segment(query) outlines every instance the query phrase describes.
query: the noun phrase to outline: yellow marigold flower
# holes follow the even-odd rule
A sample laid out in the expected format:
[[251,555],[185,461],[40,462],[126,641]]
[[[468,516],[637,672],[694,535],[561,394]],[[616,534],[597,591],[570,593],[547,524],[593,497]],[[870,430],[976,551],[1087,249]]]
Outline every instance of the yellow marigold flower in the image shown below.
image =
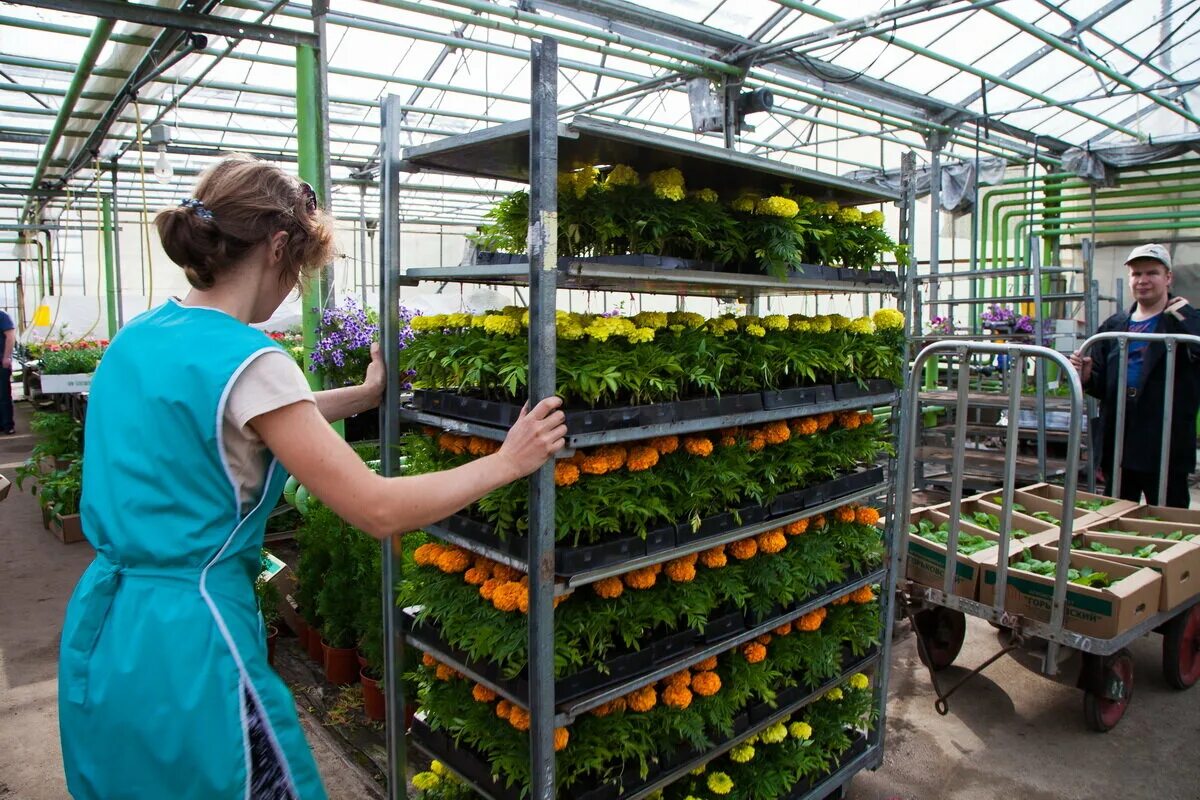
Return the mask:
[[780,314],[773,314],[763,318],[763,324],[768,330],[779,331],[787,330],[790,323],[788,317]]
[[559,727],[554,729],[554,750],[557,752],[564,750],[567,746],[569,742],[569,732],[567,728],[563,727]]
[[715,794],[720,795],[725,795],[729,793],[734,786],[733,782],[725,772],[714,772],[709,775],[706,782],[707,788]]
[[855,319],[849,324],[849,330],[853,333],[863,335],[873,334],[875,330],[874,324],[871,318],[866,316]]
[[832,329],[832,324],[830,318],[823,315],[812,319],[809,324],[811,331],[820,334],[829,333]]
[[522,593],[527,593],[527,589],[518,582],[509,581],[496,588],[492,600],[494,607],[503,612],[510,612],[518,610],[520,603],[520,597]]
[[857,673],[849,679],[849,685],[856,690],[863,690],[869,687],[869,680],[865,674],[861,673]]
[[702,552],[700,555],[700,562],[706,567],[712,569],[718,569],[727,566],[727,559],[724,544]]
[[747,662],[751,664],[759,663],[765,659],[767,655],[767,650],[765,646],[757,642],[752,642],[742,646],[742,653]]
[[679,446],[679,437],[675,435],[655,437],[648,442],[648,446],[652,447],[662,455],[668,455],[675,452]]
[[831,216],[835,215],[839,211],[840,207],[836,201],[830,200],[820,205],[820,209],[821,213]]
[[437,563],[437,567],[443,572],[449,574],[464,572],[471,565],[471,559],[467,552],[456,548],[454,548],[442,553],[438,558]]
[[799,213],[799,205],[793,200],[779,196],[772,196],[756,202],[754,210],[756,214],[785,218],[793,218]]
[[762,733],[761,737],[763,742],[769,744],[777,744],[785,741],[788,735],[787,727],[781,721],[769,727]]
[[583,338],[585,331],[583,327],[577,323],[572,321],[561,322],[556,325],[556,334],[557,338],[568,341],[574,341]]
[[852,603],[861,604],[871,603],[876,598],[872,587],[868,585],[856,590],[849,596]]
[[754,538],[750,537],[732,543],[728,545],[728,549],[729,553],[739,560],[746,560],[756,555],[758,550],[758,546]]
[[430,771],[441,777],[445,777],[450,775],[449,770],[439,761],[435,759],[431,761],[430,767]]
[[811,738],[813,731],[812,727],[806,722],[801,721],[792,723],[789,727],[789,734],[794,738],[802,740],[807,740]]
[[686,195],[684,178],[681,172],[676,167],[649,173],[647,180],[657,197],[673,201],[682,200]]
[[638,328],[627,334],[628,341],[632,344],[644,343],[653,341],[655,337],[655,332],[653,328]]
[[628,708],[635,712],[645,712],[651,710],[657,703],[657,696],[654,687],[648,686],[634,692],[627,696]]
[[703,697],[715,695],[721,688],[722,684],[719,675],[714,671],[701,671],[692,678],[691,687],[692,691]]
[[812,331],[812,326],[809,320],[798,320],[790,323],[790,330],[797,332],[808,332]]
[[863,214],[859,209],[852,207],[845,207],[838,210],[834,217],[836,221],[842,223],[858,223],[862,222]]
[[487,319],[487,315],[475,315],[471,317],[470,327],[474,328],[483,328]]
[[872,507],[866,506],[862,506],[856,509],[856,521],[862,525],[875,525],[880,518],[880,514],[878,510]]
[[828,315],[828,317],[832,331],[836,331],[847,330],[850,325],[850,320],[843,315],[839,314]]
[[632,320],[637,326],[646,328],[657,329],[665,328],[669,325],[668,314],[664,312],[643,311],[633,316]]
[[616,164],[608,174],[605,179],[606,186],[633,186],[638,184],[640,179],[636,170],[629,166],[624,164]]
[[555,463],[555,484],[558,486],[570,486],[577,482],[580,476],[580,468],[573,464],[562,462]]
[[427,791],[431,790],[440,784],[441,780],[438,774],[431,771],[417,773],[413,778],[413,783],[414,787],[421,791]]
[[485,703],[489,703],[496,699],[497,693],[482,684],[476,683],[472,690],[473,698],[478,702]]
[[873,210],[862,215],[862,222],[867,225],[872,227],[881,228],[884,226],[885,220],[884,212],[880,210]]
[[838,701],[842,700],[844,695],[840,688],[834,688],[829,691],[825,696],[826,699],[833,701]]
[[[704,775],[707,769],[707,764],[702,764],[691,771],[690,775],[696,776]],[[691,796],[690,796],[684,800],[698,800]]]
[[646,590],[654,587],[657,579],[657,573],[653,567],[646,567],[640,569],[634,570],[622,576],[623,581],[628,588],[638,590]]
[[877,329],[899,329],[903,327],[904,323],[904,317],[902,313],[895,309],[886,308],[878,310],[873,316],[873,320]]
[[612,334],[612,329],[597,320],[584,329],[584,333],[590,338],[596,341],[603,342],[607,341]]
[[751,336],[758,338],[764,337],[766,333],[766,329],[760,325],[752,324],[746,327],[746,333]]
[[719,202],[719,194],[714,190],[710,188],[703,188],[695,192],[696,199],[702,202],[709,203],[715,203]]
[[664,689],[662,693],[662,699],[664,704],[673,708],[682,710],[687,708],[691,705],[693,698],[692,692],[687,688],[687,684],[671,684]]
[[515,336],[521,333],[521,323],[517,320],[505,315],[489,315],[484,322],[484,328],[485,332],[495,335],[504,336]]
[[758,199],[758,195],[746,194],[737,198],[732,202],[731,206],[734,211],[745,213],[754,213]]
[[730,759],[736,763],[746,763],[752,760],[755,755],[755,748],[749,744],[744,744],[734,747],[730,752]]
[[693,329],[701,327],[705,324],[706,320],[702,315],[693,312],[677,311],[667,313],[669,324],[677,324]]
[[711,440],[702,436],[689,436],[684,439],[684,447],[686,452],[691,455],[699,457],[707,457],[711,455],[713,451],[713,445]]

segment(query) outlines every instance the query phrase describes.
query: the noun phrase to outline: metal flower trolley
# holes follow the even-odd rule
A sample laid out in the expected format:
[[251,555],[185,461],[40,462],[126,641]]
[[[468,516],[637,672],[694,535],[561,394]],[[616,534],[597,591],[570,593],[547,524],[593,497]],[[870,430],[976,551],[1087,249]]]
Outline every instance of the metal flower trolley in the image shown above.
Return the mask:
[[[1084,402],[1079,377],[1062,354],[1042,346],[971,342],[938,342],[924,348],[914,360],[914,375],[930,358],[957,358],[959,375],[952,491],[941,518],[947,532],[939,568],[940,586],[912,580],[912,537],[900,537],[899,550],[904,610],[915,626],[919,656],[929,669],[937,696],[936,709],[946,715],[949,698],[972,678],[1006,654],[1053,679],[1083,689],[1085,722],[1093,729],[1105,733],[1121,721],[1133,694],[1134,668],[1128,644],[1154,631],[1163,635],[1163,675],[1167,684],[1182,691],[1200,681],[1200,598],[1187,566],[1200,558],[1200,548],[1155,538],[1118,516],[1077,514],[1078,458]],[[989,558],[976,561],[964,558],[958,542],[974,533],[984,533],[965,519],[962,473],[971,356],[1005,354],[1015,375],[1022,375],[1027,358],[1057,364],[1070,382],[1070,420],[1060,518],[1054,528],[1017,539],[1014,515],[1021,516],[1015,497],[1017,436],[1008,435],[1003,491],[983,493],[999,505],[999,524]],[[951,686],[942,686],[937,674],[953,664],[964,642],[967,615],[986,620],[1001,632],[1002,648]],[[1174,386],[1174,353],[1181,344],[1200,345],[1200,337],[1177,335],[1107,333],[1090,337],[1080,349],[1087,354],[1099,341],[1118,340],[1119,356],[1118,430],[1123,430],[1129,340],[1161,343],[1168,355],[1167,386]],[[1152,549],[1180,548],[1180,568],[1145,562],[1150,568],[1140,568],[1135,558],[1118,555],[1114,564],[1093,556],[1114,552],[1124,538],[1126,546]],[[1108,570],[1128,586],[1128,594],[1115,600],[1090,596],[1076,585],[1082,577]],[[899,465],[897,518],[906,524],[929,511],[912,511],[913,459],[904,457]],[[914,384],[905,391],[906,413],[902,437],[910,446],[916,434],[919,387]],[[1163,476],[1166,472],[1173,393],[1164,395]],[[1026,564],[1054,562],[1043,578],[1030,580],[1030,572],[1013,567],[1016,557]],[[1019,381],[1011,380],[1008,419],[1015,419],[1021,400]],[[1123,533],[1146,533],[1146,538],[1134,542]],[[1123,435],[1115,443],[1116,459],[1120,459]],[[928,563],[928,552],[916,557]]]
[[[528,575],[528,668],[514,679],[451,645],[437,626],[423,623],[414,609],[397,608],[394,591],[402,563],[398,543],[386,544],[383,584],[386,619],[390,796],[403,797],[405,768],[400,684],[402,640],[476,685],[480,692],[528,714],[530,797],[644,798],[720,755],[742,746],[864,671],[874,673],[871,700],[877,723],[869,737],[861,735],[827,774],[791,788],[779,796],[822,798],[837,794],[856,772],[881,764],[890,631],[895,574],[890,565],[895,528],[889,470],[870,465],[793,496],[788,504],[746,508],[705,518],[701,526],[673,525],[651,532],[626,553],[555,547],[555,467],[550,463],[530,479],[527,541],[503,541],[457,515],[425,529],[434,538]],[[885,191],[725,150],[581,118],[562,124],[556,117],[557,53],[552,39],[533,45],[533,118],[401,151],[397,142],[402,108],[400,98],[388,97],[383,106],[383,240],[381,316],[385,349],[396,340],[399,284],[421,281],[529,286],[529,401],[555,393],[557,289],[601,290],[746,299],[810,292],[900,294],[898,280],[879,271],[800,273],[790,278],[556,258],[556,181],[559,165],[627,163],[642,171],[674,166],[700,174],[714,187],[771,186],[787,181],[812,194],[856,203],[899,199]],[[707,629],[658,637],[588,673],[594,680],[555,680],[555,602],[574,591],[637,569],[656,569],[668,562],[885,495],[882,561],[761,616],[730,614],[709,618]],[[555,733],[614,701],[740,647],[747,647],[837,599],[880,584],[878,645],[860,653],[838,652],[838,666],[816,685],[781,688],[772,703],[758,703],[741,713],[730,736],[716,737],[703,751],[680,743],[676,754],[640,771],[632,767],[619,782],[557,790]],[[529,182],[530,231],[527,263],[399,269],[397,176],[401,170],[453,173]],[[568,450],[775,422],[803,416],[885,407],[898,411],[898,393],[889,381],[823,387],[796,394],[791,403],[763,404],[763,393],[725,398],[689,416],[647,406],[569,416]],[[382,433],[384,474],[395,474],[400,424],[422,426],[494,441],[501,441],[511,420],[438,392],[402,402],[396,370],[391,371]],[[519,795],[521,787],[497,780],[481,755],[424,723],[418,715],[407,742],[441,761],[477,793],[496,800]]]

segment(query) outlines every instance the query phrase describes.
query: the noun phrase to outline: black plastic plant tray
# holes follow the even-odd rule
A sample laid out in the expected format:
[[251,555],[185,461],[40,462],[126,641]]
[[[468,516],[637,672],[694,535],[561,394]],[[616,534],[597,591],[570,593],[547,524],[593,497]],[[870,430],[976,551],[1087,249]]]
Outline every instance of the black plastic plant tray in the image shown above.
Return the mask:
[[803,263],[794,266],[790,272],[790,277],[811,280],[834,281],[840,280],[840,274],[838,268],[825,265]]
[[697,632],[689,628],[678,632],[665,634],[656,639],[651,647],[652,655],[654,664],[661,664],[678,659],[682,655],[692,650],[699,639]]
[[492,770],[485,757],[464,743],[455,743],[448,737],[432,730],[427,724],[415,718],[409,732],[416,742],[456,772],[460,774],[498,800],[518,800],[520,793],[518,786],[509,787],[492,775]]
[[809,507],[813,507],[824,501],[819,490],[825,485],[820,483],[818,485],[784,493],[776,497],[770,507],[770,514],[774,517],[794,513]]
[[725,395],[721,397],[718,406],[720,415],[750,413],[763,410],[763,401],[761,391],[749,394]]
[[891,381],[884,379],[869,379],[862,384],[855,381],[836,383],[833,387],[835,399],[841,401],[892,393],[895,387]]
[[711,644],[745,630],[746,624],[744,612],[738,609],[715,611],[709,618],[702,637],[705,644]]
[[[511,426],[519,416],[522,404],[487,400],[442,390],[414,390],[412,404],[415,409],[491,426],[506,428]],[[604,409],[566,409],[566,422],[570,435],[653,425],[668,424],[677,420],[676,403],[660,403]]]
[[676,546],[676,525],[669,525],[649,531],[646,536],[645,545],[646,554],[650,555],[672,549]]
[[[594,545],[574,547],[555,547],[555,571],[558,575],[567,576],[608,566],[644,556],[647,552],[647,541],[636,537],[629,537],[618,540]],[[528,558],[527,549],[524,557]]]
[[680,401],[675,403],[676,415],[676,421],[682,421],[712,417],[720,414],[720,398],[714,396]]
[[676,269],[710,271],[723,271],[723,266],[715,262],[702,260],[645,254],[627,254],[603,256],[568,258],[559,261],[605,264],[662,269]]
[[762,391],[762,402],[764,409],[791,408],[823,403],[833,402],[835,398],[833,387],[829,385],[820,385],[778,390]]

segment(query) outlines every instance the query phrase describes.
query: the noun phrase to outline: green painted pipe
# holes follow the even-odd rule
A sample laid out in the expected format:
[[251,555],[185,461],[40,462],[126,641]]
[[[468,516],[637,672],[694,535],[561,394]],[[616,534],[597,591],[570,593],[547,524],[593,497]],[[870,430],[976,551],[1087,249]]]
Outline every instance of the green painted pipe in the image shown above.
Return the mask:
[[[78,67],[72,78],[40,156],[30,183],[31,190],[39,187],[54,152],[57,148],[76,104],[103,48],[109,39],[115,20],[99,19],[80,58]],[[26,219],[29,213],[33,198],[29,197],[18,219]]]
[[[318,53],[313,47],[297,46],[296,51],[296,110],[299,175],[314,188],[319,198],[325,196],[323,158],[319,127],[320,121],[318,102]],[[313,391],[323,390],[323,375],[313,371],[312,353],[316,345],[316,330],[320,321],[323,305],[320,281],[311,278],[303,282],[302,311],[302,322],[305,374]]]
[[112,208],[112,198],[108,196],[102,196],[102,221],[107,309],[108,336],[110,340],[115,336],[118,329],[117,300],[117,291],[115,278],[114,231]]

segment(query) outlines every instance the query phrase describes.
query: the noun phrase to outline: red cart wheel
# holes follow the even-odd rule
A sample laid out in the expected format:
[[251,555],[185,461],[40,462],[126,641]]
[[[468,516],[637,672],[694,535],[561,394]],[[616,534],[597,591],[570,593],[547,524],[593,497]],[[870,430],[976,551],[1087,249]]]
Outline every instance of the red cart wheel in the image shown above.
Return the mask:
[[1091,687],[1085,688],[1084,703],[1084,711],[1086,722],[1091,729],[1100,732],[1107,732],[1117,725],[1122,718],[1132,698],[1133,686],[1133,661],[1129,650],[1123,649],[1113,655],[1103,658],[1097,668],[1097,683]]
[[1194,605],[1190,610],[1177,616],[1167,623],[1163,632],[1163,672],[1165,680],[1171,687],[1181,690],[1189,688],[1200,679],[1200,605]]
[[919,639],[918,654],[924,664],[933,671],[941,671],[951,666],[961,650],[966,634],[965,613],[938,606],[918,612],[914,618],[914,623]]

